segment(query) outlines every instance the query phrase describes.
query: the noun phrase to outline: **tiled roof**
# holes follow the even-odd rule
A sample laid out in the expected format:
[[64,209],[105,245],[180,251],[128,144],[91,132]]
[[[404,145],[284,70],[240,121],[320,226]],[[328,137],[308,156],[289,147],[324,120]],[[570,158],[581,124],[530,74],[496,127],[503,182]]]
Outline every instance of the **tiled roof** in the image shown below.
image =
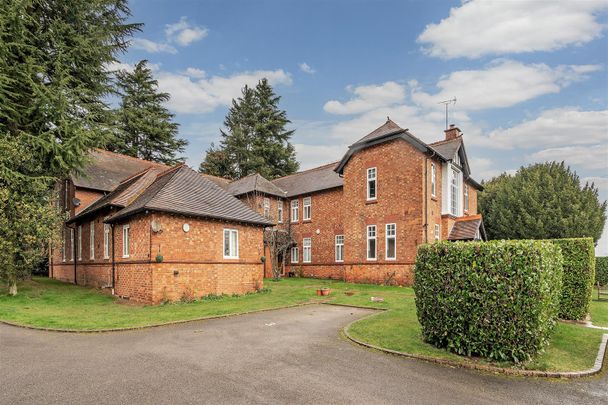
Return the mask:
[[109,218],[108,222],[113,222],[146,210],[167,212],[232,221],[265,225],[273,225],[273,222],[263,217],[210,180],[184,165],[181,165],[159,174],[156,178],[132,203]]
[[463,138],[459,137],[451,140],[447,140],[436,142],[429,144],[431,147],[445,158],[449,160],[453,159],[456,154],[462,143],[462,139]]
[[72,180],[75,186],[108,192],[113,190],[125,179],[150,167],[155,167],[163,169],[168,169],[165,165],[111,152],[99,149],[95,149],[90,152],[90,162],[84,166],[80,173],[73,175]]
[[407,129],[404,129],[399,126],[388,117],[386,123],[381,126],[368,134],[353,144],[351,147],[357,145],[369,142],[376,139],[384,137],[389,135],[407,131]]
[[481,215],[474,215],[470,216],[461,217],[457,218],[452,228],[448,237],[448,240],[454,241],[459,240],[474,240],[479,231],[481,238],[485,240],[485,230],[483,227],[483,223]]
[[272,183],[287,192],[287,197],[305,194],[317,191],[339,187],[343,186],[343,179],[335,170],[336,166],[338,162],[334,162],[322,166],[300,172],[273,180]]
[[231,183],[231,180],[226,178],[211,175],[203,173],[200,173],[200,175],[215,183],[216,184],[221,187],[224,188],[229,184]]
[[263,177],[259,174],[256,173],[234,181],[225,186],[225,189],[233,195],[237,196],[256,191],[275,196],[281,197],[285,197],[285,192],[274,184]]

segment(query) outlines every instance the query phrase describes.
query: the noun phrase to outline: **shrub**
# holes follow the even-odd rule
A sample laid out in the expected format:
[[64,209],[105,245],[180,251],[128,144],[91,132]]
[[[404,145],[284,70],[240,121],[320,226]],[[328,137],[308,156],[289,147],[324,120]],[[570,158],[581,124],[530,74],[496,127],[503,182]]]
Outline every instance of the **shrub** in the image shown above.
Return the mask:
[[561,291],[562,259],[559,247],[547,241],[493,241],[489,242],[445,242],[422,245],[418,250],[415,268],[415,291],[417,312],[424,340],[434,345],[462,355],[477,355],[500,361],[505,360],[519,362],[530,358],[543,349],[556,322]]
[[599,283],[602,287],[608,285],[608,257],[596,257],[595,276],[595,283]]
[[561,248],[563,259],[563,284],[559,315],[561,319],[580,320],[585,318],[589,311],[589,307],[592,297],[595,269],[595,260],[594,243],[592,238],[571,238],[569,239],[552,239],[551,241]]

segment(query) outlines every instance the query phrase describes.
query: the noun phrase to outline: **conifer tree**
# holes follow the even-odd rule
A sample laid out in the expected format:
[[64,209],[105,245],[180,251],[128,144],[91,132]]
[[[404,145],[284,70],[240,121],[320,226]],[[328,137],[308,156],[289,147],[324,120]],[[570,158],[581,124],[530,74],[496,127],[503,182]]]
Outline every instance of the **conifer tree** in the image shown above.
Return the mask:
[[177,138],[178,124],[171,121],[174,116],[163,106],[170,98],[170,94],[158,91],[158,82],[153,78],[151,69],[147,65],[147,61],[143,60],[137,63],[132,73],[125,70],[117,72],[117,79],[118,91],[121,97],[120,106],[115,113],[117,130],[116,142],[112,143],[111,150],[131,156],[167,164],[174,164],[184,159],[176,157],[176,153],[183,152],[188,142],[186,140]]
[[592,184],[582,184],[577,174],[563,163],[552,162],[536,164],[520,168],[514,176],[503,174],[484,184],[484,191],[479,194],[479,209],[483,216],[485,228],[490,239],[542,239],[580,237],[593,237],[597,244],[605,225],[607,202],[599,202],[597,187]]
[[12,293],[16,293],[16,280],[27,275],[44,253],[49,239],[48,224],[55,223],[58,216],[58,210],[49,210],[52,186],[57,179],[83,166],[90,148],[104,145],[109,136],[110,111],[103,99],[113,90],[109,66],[127,46],[129,37],[140,25],[126,23],[130,13],[126,0],[3,0],[0,5],[0,154],[4,154],[0,162],[0,200],[3,208],[0,212],[0,230],[2,242],[0,260],[0,278],[9,282]]
[[219,148],[212,144],[199,168],[200,172],[233,179],[238,179],[254,173],[258,173],[267,178],[272,179],[296,172],[300,166],[295,157],[295,150],[290,140],[294,132],[285,128],[290,122],[285,111],[279,108],[280,97],[275,94],[267,79],[261,79],[254,89],[246,86],[242,89],[241,97],[232,101],[232,105],[224,121],[227,131],[221,130],[221,139]]

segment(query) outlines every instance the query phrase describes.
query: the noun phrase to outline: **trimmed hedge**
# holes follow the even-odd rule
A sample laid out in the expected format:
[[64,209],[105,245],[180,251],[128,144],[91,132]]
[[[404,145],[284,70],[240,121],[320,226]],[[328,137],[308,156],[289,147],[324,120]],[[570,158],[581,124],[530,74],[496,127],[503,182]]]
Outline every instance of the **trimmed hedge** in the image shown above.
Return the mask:
[[593,238],[570,238],[568,239],[552,239],[551,241],[561,248],[563,259],[563,284],[559,315],[560,319],[581,320],[587,316],[592,296],[595,273],[595,253]]
[[601,287],[608,285],[608,257],[606,256],[604,257],[596,257],[595,274],[595,283],[599,283]]
[[556,322],[561,294],[562,258],[559,247],[547,241],[527,241],[443,242],[423,245],[419,247],[416,260],[414,289],[416,297],[417,316],[422,327],[423,338],[426,342],[462,355],[476,355],[500,361],[507,360],[517,362],[527,360],[543,349]]

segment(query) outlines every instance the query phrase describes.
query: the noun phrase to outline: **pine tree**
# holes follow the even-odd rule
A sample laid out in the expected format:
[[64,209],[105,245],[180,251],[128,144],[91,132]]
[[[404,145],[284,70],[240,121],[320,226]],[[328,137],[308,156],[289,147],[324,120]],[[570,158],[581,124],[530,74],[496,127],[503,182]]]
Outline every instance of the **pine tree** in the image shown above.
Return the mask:
[[200,172],[233,179],[238,179],[254,173],[258,173],[267,178],[271,179],[287,175],[295,172],[300,168],[295,156],[295,150],[290,141],[294,131],[284,129],[290,122],[285,111],[279,108],[280,97],[275,94],[267,79],[262,79],[254,89],[246,86],[242,89],[241,97],[232,101],[232,105],[224,122],[227,131],[221,130],[221,139],[219,148],[212,144],[199,168]]
[[49,239],[49,224],[56,223],[58,211],[51,208],[51,189],[56,179],[80,168],[85,162],[87,153],[92,147],[101,146],[109,139],[110,111],[103,99],[114,90],[108,67],[127,46],[129,37],[140,25],[125,23],[130,14],[126,0],[3,0],[0,4],[0,153],[0,184],[2,209],[0,213],[0,230],[2,242],[0,260],[0,278],[9,281],[12,292],[16,292],[16,279],[29,274],[35,261],[42,257]]
[[483,215],[485,228],[490,239],[543,239],[577,237],[593,237],[597,244],[605,225],[607,202],[599,202],[597,187],[592,184],[581,185],[578,175],[563,163],[552,162],[537,164],[520,168],[514,176],[503,174],[484,184],[484,191],[479,194],[479,209]]
[[178,124],[171,121],[174,116],[162,105],[170,99],[170,94],[158,91],[158,82],[153,77],[145,59],[136,64],[133,72],[125,71],[117,72],[117,80],[118,90],[121,96],[120,106],[115,113],[117,125],[117,131],[116,142],[112,144],[111,149],[117,152],[147,160],[170,164],[174,164],[184,159],[177,158],[176,153],[183,152],[188,142],[183,139],[176,138],[178,131]]

